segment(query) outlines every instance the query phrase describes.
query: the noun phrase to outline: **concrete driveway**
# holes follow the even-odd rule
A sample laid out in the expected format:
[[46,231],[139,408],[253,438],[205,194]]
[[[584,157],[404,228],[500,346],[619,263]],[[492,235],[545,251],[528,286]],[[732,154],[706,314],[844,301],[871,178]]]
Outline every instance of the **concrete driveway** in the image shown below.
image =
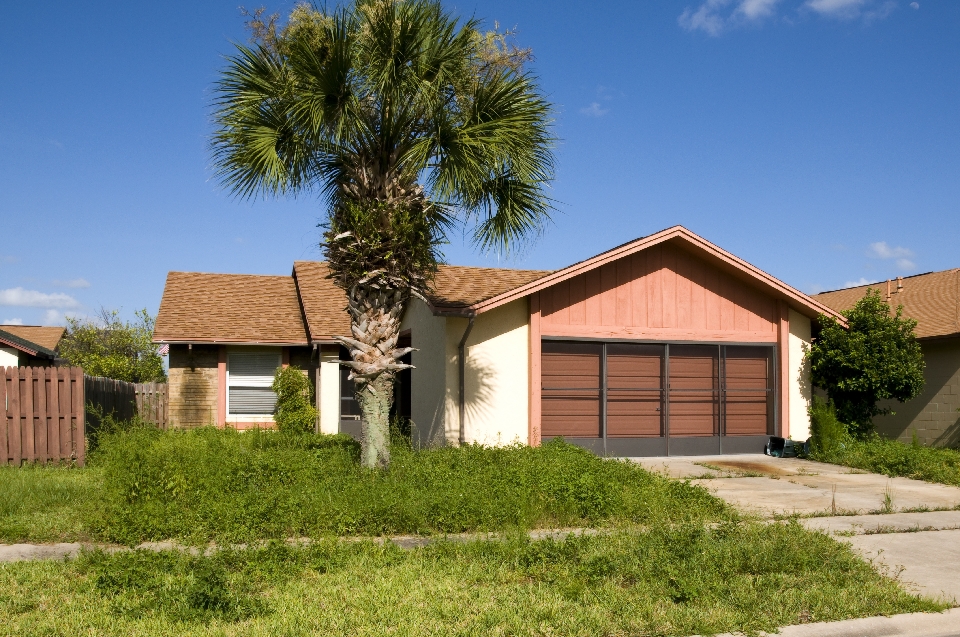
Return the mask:
[[810,529],[829,533],[846,542],[888,574],[897,577],[908,589],[957,603],[960,599],[960,488],[901,478],[890,478],[849,468],[793,458],[781,459],[753,454],[718,456],[638,458],[634,460],[649,470],[700,484],[742,511],[768,518],[796,515]]

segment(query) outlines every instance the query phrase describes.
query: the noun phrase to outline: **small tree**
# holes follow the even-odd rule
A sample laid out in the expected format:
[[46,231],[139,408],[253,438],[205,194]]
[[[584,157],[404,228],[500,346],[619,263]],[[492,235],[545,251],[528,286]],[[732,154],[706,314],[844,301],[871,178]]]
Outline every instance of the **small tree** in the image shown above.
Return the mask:
[[848,426],[853,434],[862,435],[873,429],[872,418],[877,415],[891,413],[890,409],[877,407],[878,400],[894,399],[902,403],[917,396],[924,387],[924,362],[922,352],[914,334],[916,320],[902,317],[902,305],[892,314],[887,303],[882,300],[879,290],[868,289],[867,293],[852,309],[842,312],[847,324],[846,329],[834,318],[821,315],[819,321],[821,330],[809,353],[813,383],[826,391],[836,408],[837,417]]
[[308,378],[300,369],[294,366],[276,369],[272,389],[277,395],[277,401],[275,411],[275,419],[278,430],[282,433],[302,433],[314,430],[317,415],[317,411],[311,403],[312,387]]
[[152,340],[155,319],[144,309],[135,313],[136,320],[132,322],[120,320],[119,311],[102,309],[96,319],[85,319],[67,318],[67,332],[58,347],[59,353],[70,365],[82,367],[86,374],[137,383],[166,381],[162,358]]

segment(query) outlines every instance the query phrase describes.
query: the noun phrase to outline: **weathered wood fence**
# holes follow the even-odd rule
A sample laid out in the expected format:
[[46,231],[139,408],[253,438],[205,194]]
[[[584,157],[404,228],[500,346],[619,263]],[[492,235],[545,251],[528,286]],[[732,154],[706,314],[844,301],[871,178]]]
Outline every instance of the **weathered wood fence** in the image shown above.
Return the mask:
[[139,414],[144,421],[152,423],[164,430],[167,426],[167,383],[134,383],[106,378],[87,376],[85,382],[86,401],[92,407],[88,411],[89,430],[95,430],[101,426],[100,417],[111,415],[117,421],[127,421]]
[[117,421],[128,420],[137,415],[161,428],[167,428],[167,385],[162,383],[137,384],[97,377],[85,376],[81,368],[54,367],[0,367],[0,464],[13,464],[18,466],[23,462],[72,462],[82,466],[85,460],[86,436],[100,427],[102,418],[110,414]]
[[56,462],[69,461],[83,466],[85,459],[85,417],[84,378],[82,369],[61,367],[32,368],[28,367],[0,367],[0,406],[5,407],[0,413],[0,464],[13,464],[19,466],[23,461]]

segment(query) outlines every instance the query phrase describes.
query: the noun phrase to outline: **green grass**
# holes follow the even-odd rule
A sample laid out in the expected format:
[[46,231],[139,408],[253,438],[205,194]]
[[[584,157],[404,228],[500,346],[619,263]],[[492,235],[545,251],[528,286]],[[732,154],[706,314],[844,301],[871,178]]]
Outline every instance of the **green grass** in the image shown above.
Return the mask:
[[519,537],[502,542],[440,543],[407,552],[394,546],[328,540],[295,549],[278,543],[259,549],[224,551],[205,558],[172,552],[89,553],[74,561],[7,564],[0,566],[0,635],[96,634],[101,635],[611,635],[678,635],[770,631],[781,625],[905,612],[942,610],[946,606],[908,594],[854,555],[848,547],[794,524],[730,523],[710,528],[698,524],[557,540],[532,541]]
[[89,468],[76,470],[34,468],[0,474],[0,491],[16,494],[15,515],[0,524],[0,538],[7,541],[91,539],[132,544],[148,540],[176,539],[192,543],[215,541],[224,543],[299,536],[429,534],[620,524],[706,523],[736,518],[736,513],[702,488],[656,476],[631,463],[604,460],[574,446],[555,441],[538,448],[519,446],[492,448],[473,446],[415,451],[395,444],[392,465],[388,472],[363,470],[357,463],[356,442],[340,436],[286,436],[271,432],[238,432],[209,429],[173,432],[139,428],[102,436]]
[[8,466],[0,467],[0,542],[36,541],[40,542],[91,540],[89,521],[91,517],[99,508],[98,498],[102,496],[102,472],[95,468],[84,468],[48,467],[26,465],[18,468]]
[[838,464],[894,477],[904,477],[956,486],[960,486],[960,450],[927,447],[916,444],[907,444],[875,435],[866,439],[858,440],[847,438],[826,449],[815,449],[811,455],[811,459],[834,464]]

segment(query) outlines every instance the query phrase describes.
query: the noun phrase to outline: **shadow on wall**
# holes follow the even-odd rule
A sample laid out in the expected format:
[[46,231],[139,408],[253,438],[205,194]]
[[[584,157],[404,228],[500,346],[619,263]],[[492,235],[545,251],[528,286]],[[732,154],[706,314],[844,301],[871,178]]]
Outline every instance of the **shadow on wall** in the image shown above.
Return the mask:
[[[448,392],[446,399],[438,404],[426,429],[419,428],[416,422],[412,423],[412,439],[419,448],[444,446],[458,439],[460,433],[459,410],[459,377],[455,376],[447,386],[452,388],[452,392]],[[491,365],[476,355],[467,355],[465,365],[465,385],[464,418],[465,423],[474,422],[487,411],[492,399],[495,375]],[[445,413],[450,417],[448,422],[444,417]],[[452,406],[448,411],[447,405]]]
[[960,417],[958,417],[956,421],[943,432],[934,442],[934,446],[938,446],[960,449]]
[[[493,399],[496,376],[493,365],[482,355],[467,356],[465,368],[465,387],[464,416],[467,439],[486,444],[497,444],[503,441],[486,440],[476,434],[476,425],[472,429],[470,423],[484,422],[490,411]],[[459,436],[460,423],[456,422],[455,428]]]

